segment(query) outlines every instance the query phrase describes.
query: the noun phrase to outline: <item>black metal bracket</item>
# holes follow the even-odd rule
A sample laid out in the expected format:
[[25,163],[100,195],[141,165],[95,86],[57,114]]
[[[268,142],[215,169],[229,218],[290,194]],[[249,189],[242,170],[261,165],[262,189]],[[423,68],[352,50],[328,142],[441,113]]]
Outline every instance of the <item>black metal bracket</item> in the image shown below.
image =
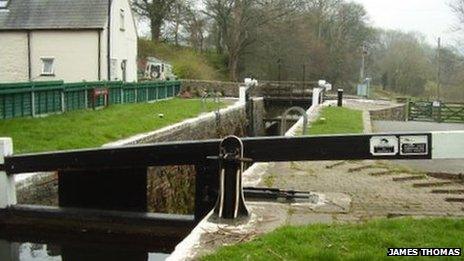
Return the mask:
[[6,166],[4,164],[0,164],[0,171],[6,171]]
[[294,202],[298,200],[309,200],[311,195],[309,191],[285,190],[276,188],[261,188],[245,187],[244,192],[245,198],[249,199],[262,200],[268,200],[275,201],[281,199],[287,201]]
[[219,191],[217,201],[214,209],[214,213],[217,217],[227,219],[235,219],[241,217],[245,217],[249,216],[249,213],[245,203],[242,184],[242,177],[245,162],[252,162],[252,160],[243,157],[244,149],[242,140],[235,136],[230,136],[221,141],[219,148],[219,157],[208,157],[208,159],[218,160],[219,166]]

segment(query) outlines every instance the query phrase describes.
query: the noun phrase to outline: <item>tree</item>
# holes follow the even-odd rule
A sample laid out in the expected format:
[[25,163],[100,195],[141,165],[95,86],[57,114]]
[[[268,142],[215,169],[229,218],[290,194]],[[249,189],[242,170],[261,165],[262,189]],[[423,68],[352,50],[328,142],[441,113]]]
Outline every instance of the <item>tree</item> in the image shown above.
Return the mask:
[[188,33],[188,41],[191,46],[196,50],[202,52],[204,48],[204,44],[206,32],[206,28],[208,24],[206,17],[204,17],[203,13],[196,10],[192,8],[187,8],[185,23],[186,30]]
[[211,33],[215,33],[215,47],[218,54],[223,54],[225,47],[225,39],[228,33],[229,23],[232,10],[233,2],[235,0],[204,0],[205,9],[204,13],[214,21],[214,28],[215,30]]
[[[366,23],[366,13],[363,7],[357,4],[336,0],[323,1],[313,0],[303,1],[279,10],[282,15],[277,17],[270,12],[266,12],[259,9],[261,14],[267,15],[272,20],[258,27],[255,37],[257,39],[244,50],[240,62],[242,66],[241,70],[265,79],[278,80],[280,66],[280,80],[314,80],[325,79],[336,84],[350,84],[358,81],[359,69],[359,63],[361,56],[360,47],[363,43],[372,41],[375,32]],[[277,60],[281,61],[281,66],[277,65]]]
[[427,45],[422,42],[421,36],[413,33],[406,34],[398,31],[385,31],[379,33],[379,38],[378,43],[373,51],[376,56],[376,76],[382,83],[386,89],[401,93],[413,95],[420,95],[424,93],[427,82],[433,79],[434,74],[433,72],[434,68],[433,63],[427,50]]
[[449,4],[450,7],[457,18],[459,23],[456,27],[456,29],[461,30],[463,29],[464,23],[464,0],[455,0]]
[[206,8],[205,13],[212,19],[217,26],[217,31],[218,35],[216,39],[216,46],[219,54],[226,50],[228,58],[229,77],[233,81],[237,81],[239,76],[239,65],[240,57],[250,45],[256,41],[256,33],[259,28],[274,20],[289,13],[293,10],[288,7],[293,5],[296,1],[292,0],[205,0],[205,4]]
[[153,41],[159,41],[161,34],[161,29],[163,25],[169,16],[171,10],[176,1],[177,0],[134,0],[132,3],[132,7],[135,12],[143,18],[149,19],[151,32],[151,37]]

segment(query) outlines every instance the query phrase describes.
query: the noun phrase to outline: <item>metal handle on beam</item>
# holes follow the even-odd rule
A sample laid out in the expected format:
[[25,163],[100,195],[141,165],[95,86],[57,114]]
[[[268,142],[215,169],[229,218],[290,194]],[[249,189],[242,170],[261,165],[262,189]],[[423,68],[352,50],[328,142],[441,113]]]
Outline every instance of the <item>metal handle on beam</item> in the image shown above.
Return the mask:
[[227,219],[233,219],[250,216],[248,210],[245,204],[242,182],[242,176],[244,168],[244,162],[251,162],[251,160],[243,158],[243,143],[240,138],[233,136],[228,136],[220,143],[219,156],[215,158],[219,161],[219,195],[214,210],[215,215],[220,218]]

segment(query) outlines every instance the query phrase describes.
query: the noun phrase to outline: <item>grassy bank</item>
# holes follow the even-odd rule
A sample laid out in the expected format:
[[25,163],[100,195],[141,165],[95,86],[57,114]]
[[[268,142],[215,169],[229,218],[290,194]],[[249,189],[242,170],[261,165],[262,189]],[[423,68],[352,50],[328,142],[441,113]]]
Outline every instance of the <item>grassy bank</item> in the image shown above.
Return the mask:
[[139,39],[138,44],[139,51],[138,53],[140,58],[144,58],[152,56],[167,61],[173,65],[174,72],[179,78],[184,79],[213,80],[227,80],[227,61],[224,56],[221,56],[215,53],[207,52],[198,52],[188,47],[176,46],[171,44],[155,42],[144,39]]
[[378,260],[391,259],[386,257],[388,248],[415,247],[425,248],[429,247],[458,248],[464,248],[464,220],[442,219],[423,219],[419,220],[409,219],[399,219],[397,220],[381,220],[369,222],[364,224],[348,225],[315,225],[304,227],[284,227],[251,242],[222,248],[215,254],[206,257],[202,260]]
[[363,126],[362,111],[349,109],[342,107],[324,107],[318,120],[312,124],[309,130],[310,135],[338,134],[348,134],[363,133]]
[[[164,127],[198,115],[204,110],[200,100],[192,100],[172,99],[153,103],[114,105],[102,110],[93,111],[89,110],[70,112],[59,115],[54,115],[43,118],[22,118],[0,121],[0,136],[13,138],[14,149],[15,153],[37,152],[46,151],[97,147],[109,142],[129,137],[136,134],[150,131]],[[217,104],[209,103],[207,106],[209,111],[214,110]],[[158,117],[159,114],[164,114],[163,118]]]

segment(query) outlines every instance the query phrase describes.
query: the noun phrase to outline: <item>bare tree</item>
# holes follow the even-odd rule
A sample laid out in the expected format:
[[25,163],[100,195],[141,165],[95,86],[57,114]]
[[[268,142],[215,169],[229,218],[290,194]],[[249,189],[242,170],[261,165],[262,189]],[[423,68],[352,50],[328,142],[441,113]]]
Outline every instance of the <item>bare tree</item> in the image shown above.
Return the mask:
[[205,0],[206,9],[205,13],[213,19],[218,27],[218,35],[216,45],[220,53],[226,48],[228,59],[229,76],[232,81],[238,81],[238,74],[239,60],[246,48],[256,41],[256,31],[262,26],[282,16],[287,15],[293,11],[290,7],[296,2],[293,0]]
[[461,30],[463,29],[464,23],[464,0],[455,0],[451,2],[450,1],[449,5],[451,9],[457,18],[459,22],[459,23],[456,27],[456,29]]
[[208,21],[207,20],[203,13],[196,10],[192,8],[187,8],[187,12],[185,20],[185,26],[188,33],[188,40],[191,46],[196,50],[202,52],[204,48],[204,43],[207,26]]
[[176,0],[134,0],[132,3],[132,7],[135,12],[142,17],[148,19],[150,22],[151,35],[153,41],[159,41],[161,34],[161,28],[167,19],[172,8]]
[[225,39],[228,35],[229,23],[231,18],[232,8],[235,0],[204,0],[205,8],[204,13],[214,21],[215,27],[215,46],[217,53],[222,54],[224,53],[225,45]]

